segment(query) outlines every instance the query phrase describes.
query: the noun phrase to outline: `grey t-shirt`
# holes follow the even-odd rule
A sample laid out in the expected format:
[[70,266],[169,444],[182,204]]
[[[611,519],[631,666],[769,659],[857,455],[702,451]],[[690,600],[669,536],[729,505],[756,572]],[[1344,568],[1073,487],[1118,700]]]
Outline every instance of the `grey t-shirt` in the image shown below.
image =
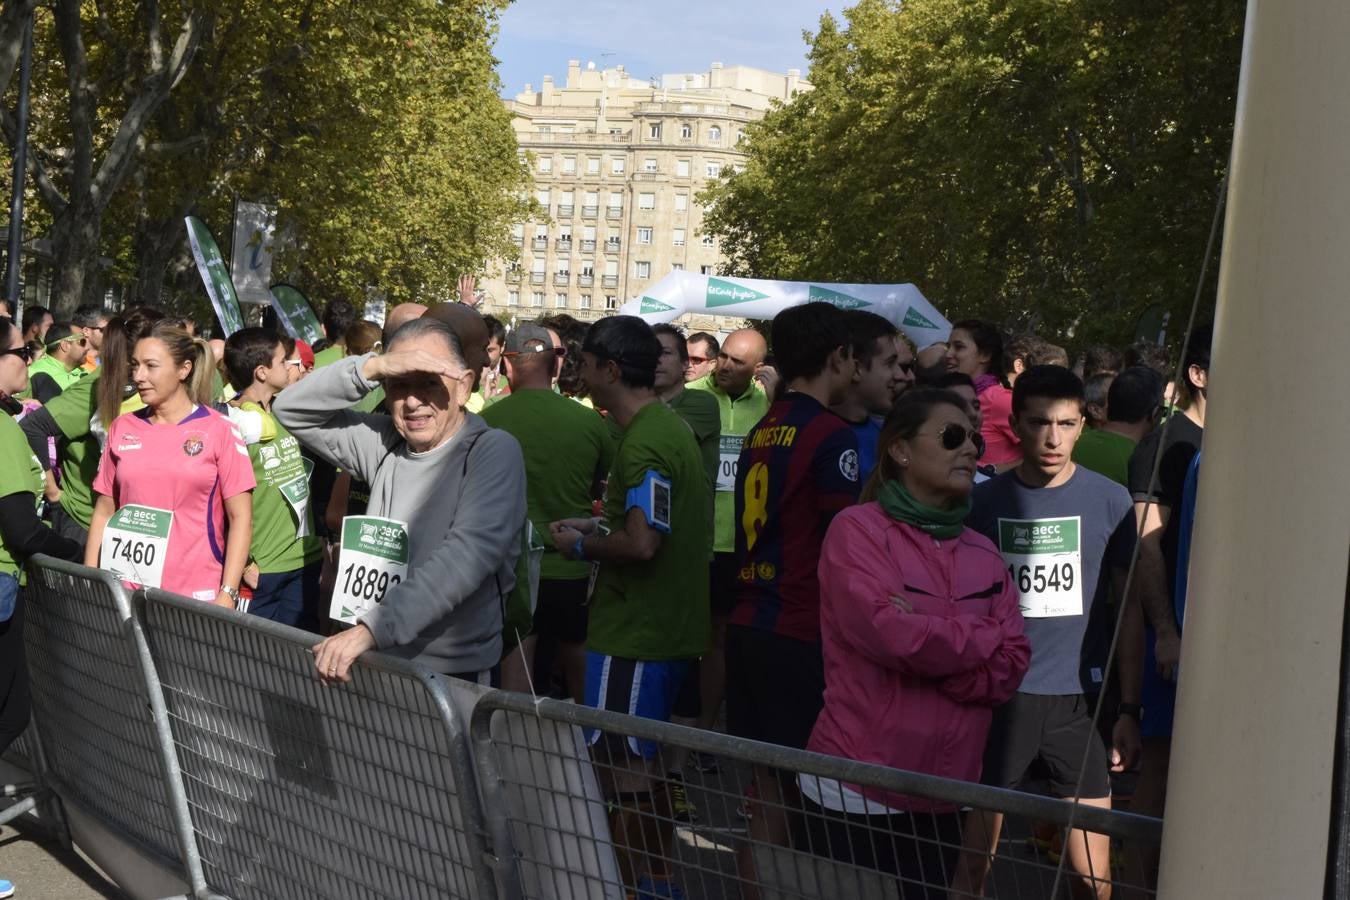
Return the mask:
[[975,487],[969,526],[989,538],[1000,551],[1019,595],[1033,657],[1019,690],[1028,694],[1069,695],[1099,691],[1112,625],[1109,613],[1110,567],[1127,568],[1137,532],[1129,493],[1122,485],[1079,465],[1068,481],[1057,487],[1033,488],[1020,481],[1014,469]]

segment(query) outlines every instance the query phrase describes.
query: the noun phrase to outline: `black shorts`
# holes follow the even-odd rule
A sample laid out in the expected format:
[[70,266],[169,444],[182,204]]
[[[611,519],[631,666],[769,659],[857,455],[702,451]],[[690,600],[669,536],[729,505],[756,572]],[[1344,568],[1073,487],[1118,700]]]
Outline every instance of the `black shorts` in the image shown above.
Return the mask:
[[710,564],[709,573],[709,592],[711,613],[716,616],[729,617],[735,605],[737,585],[737,558],[734,552],[716,552]]
[[588,612],[587,605],[589,578],[573,579],[540,579],[537,602],[533,617],[533,634],[571,643],[583,643],[587,634]]
[[1003,788],[1016,788],[1022,783],[1033,763],[1039,761],[1048,773],[1052,793],[1059,797],[1074,797],[1079,771],[1087,754],[1080,796],[1084,799],[1102,799],[1111,796],[1109,767],[1103,742],[1092,726],[1090,704],[1084,695],[1037,695],[1018,692],[1005,704],[995,710],[984,757],[982,779],[983,784]]
[[824,677],[821,645],[743,626],[729,625],[726,642],[727,717],[729,733],[738,736],[800,749],[805,748],[823,705]]

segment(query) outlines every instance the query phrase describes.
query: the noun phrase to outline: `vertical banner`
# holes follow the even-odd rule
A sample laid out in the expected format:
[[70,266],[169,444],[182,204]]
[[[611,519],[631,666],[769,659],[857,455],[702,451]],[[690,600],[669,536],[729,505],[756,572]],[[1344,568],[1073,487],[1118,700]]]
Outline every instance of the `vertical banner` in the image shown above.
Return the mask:
[[235,205],[231,266],[231,274],[240,303],[268,304],[272,301],[269,289],[275,240],[276,208],[260,203],[239,200]]
[[864,309],[886,317],[920,349],[947,339],[952,325],[922,294],[913,284],[854,284],[791,282],[698,275],[676,270],[648,288],[640,298],[625,303],[618,312],[640,317],[652,324],[669,322],[686,313],[721,315],[752,319],[770,319],[784,309],[809,302],[827,302],[844,309]]
[[187,216],[185,221],[194,258],[207,292],[226,337],[243,328],[244,324],[236,293],[224,260],[216,243],[208,228],[196,216]]
[[325,336],[317,316],[307,298],[295,287],[285,284],[272,285],[269,294],[271,303],[282,325],[290,336],[313,345]]

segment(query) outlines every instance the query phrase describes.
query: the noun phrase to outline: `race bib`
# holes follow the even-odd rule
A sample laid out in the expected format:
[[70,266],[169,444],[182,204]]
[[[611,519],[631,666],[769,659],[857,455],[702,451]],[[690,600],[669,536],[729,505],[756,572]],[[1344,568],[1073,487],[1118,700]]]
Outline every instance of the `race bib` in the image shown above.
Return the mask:
[[717,475],[716,492],[734,492],[739,457],[744,441],[744,435],[732,435],[724,434],[720,436],[719,457],[719,466]]
[[359,617],[381,601],[389,589],[407,577],[409,553],[409,546],[406,523],[375,516],[348,516],[343,519],[335,588],[330,607],[331,619],[354,625]]
[[101,568],[109,571],[126,581],[146,587],[158,588],[162,585],[164,566],[168,556],[168,544],[174,515],[171,511],[139,505],[128,505],[116,511],[105,527],[102,538],[100,556]]
[[1026,618],[1045,618],[1075,616],[1083,614],[1080,542],[1081,517],[1025,520],[999,518],[998,523],[999,550],[1019,595],[1021,613]]

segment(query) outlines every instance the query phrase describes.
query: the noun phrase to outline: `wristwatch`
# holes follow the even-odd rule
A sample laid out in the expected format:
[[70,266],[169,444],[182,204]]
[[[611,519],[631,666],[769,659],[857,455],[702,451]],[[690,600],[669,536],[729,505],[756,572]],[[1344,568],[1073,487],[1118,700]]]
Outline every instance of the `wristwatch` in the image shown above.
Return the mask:
[[1118,716],[1129,716],[1139,722],[1142,718],[1143,709],[1140,704],[1134,703],[1122,703],[1118,704],[1117,712]]
[[236,587],[227,585],[221,585],[219,591],[228,594],[231,598],[236,608],[237,608],[240,602],[241,598],[240,590]]

